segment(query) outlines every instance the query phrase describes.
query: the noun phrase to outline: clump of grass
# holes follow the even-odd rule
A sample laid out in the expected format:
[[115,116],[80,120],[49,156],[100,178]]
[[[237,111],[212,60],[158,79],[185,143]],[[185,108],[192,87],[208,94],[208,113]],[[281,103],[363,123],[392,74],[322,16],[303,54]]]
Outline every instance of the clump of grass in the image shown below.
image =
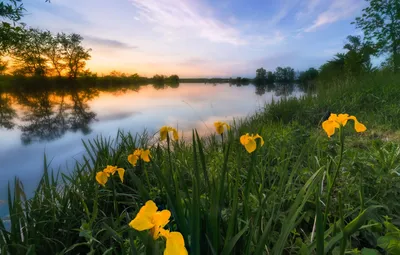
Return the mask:
[[[119,132],[115,140],[101,137],[84,143],[87,152],[82,161],[77,163],[72,174],[54,174],[48,169],[46,157],[43,177],[33,197],[28,199],[24,194],[22,185],[16,178],[13,189],[9,188],[10,227],[6,228],[0,220],[0,240],[1,254],[160,254],[165,244],[153,241],[149,234],[131,229],[128,224],[147,200],[154,200],[160,210],[167,209],[173,213],[167,229],[182,232],[189,254],[324,254],[332,252],[343,254],[366,248],[391,252],[384,242],[394,232],[381,227],[399,223],[400,204],[396,202],[400,188],[400,148],[398,144],[369,138],[369,135],[356,134],[348,128],[329,140],[319,127],[326,112],[349,112],[368,126],[368,132],[378,126],[383,125],[389,129],[397,129],[399,124],[392,120],[400,114],[393,110],[399,86],[395,86],[391,77],[378,76],[358,81],[336,83],[327,88],[318,87],[318,93],[299,99],[287,99],[268,106],[264,112],[234,123],[221,140],[219,134],[201,138],[194,130],[191,141],[184,140],[159,142],[146,133],[135,136]],[[125,169],[124,183],[110,181],[103,187],[96,183],[94,175],[108,165],[114,165]],[[245,133],[259,133],[266,143],[249,154],[238,140]],[[137,148],[151,148],[151,162],[140,161],[133,167],[126,158]],[[389,112],[390,118],[384,112]]]

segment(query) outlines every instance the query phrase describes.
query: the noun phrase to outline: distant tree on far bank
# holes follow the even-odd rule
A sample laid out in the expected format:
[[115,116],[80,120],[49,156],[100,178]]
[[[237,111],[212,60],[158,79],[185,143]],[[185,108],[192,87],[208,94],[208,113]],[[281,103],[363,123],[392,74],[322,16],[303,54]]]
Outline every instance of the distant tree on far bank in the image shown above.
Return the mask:
[[178,75],[172,75],[168,77],[165,81],[167,83],[175,84],[179,83],[179,79],[180,80]]
[[277,67],[275,73],[274,72],[275,81],[280,82],[293,82],[295,79],[295,72],[293,68],[289,67]]

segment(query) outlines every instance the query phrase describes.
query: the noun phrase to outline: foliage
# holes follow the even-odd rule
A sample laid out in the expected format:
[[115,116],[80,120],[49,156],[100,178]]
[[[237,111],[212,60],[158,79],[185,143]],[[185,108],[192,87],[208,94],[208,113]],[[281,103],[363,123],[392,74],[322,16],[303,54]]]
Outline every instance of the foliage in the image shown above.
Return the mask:
[[284,67],[286,68],[281,67],[277,67],[275,72],[274,75],[275,81],[282,82],[293,82],[295,79],[295,72],[293,68],[289,67]]
[[[244,120],[234,122],[229,131],[223,130],[221,134],[201,138],[194,131],[191,141],[167,139],[161,142],[145,133],[141,135],[119,134],[115,140],[101,137],[84,143],[87,151],[82,161],[78,161],[72,173],[58,176],[49,171],[46,159],[43,179],[31,199],[27,199],[18,179],[10,190],[9,206],[10,212],[9,226],[0,226],[0,246],[3,253],[17,254],[31,252],[39,254],[67,254],[108,253],[112,254],[161,253],[164,248],[162,242],[155,243],[149,234],[131,229],[128,224],[147,200],[154,200],[160,210],[167,209],[173,214],[166,228],[182,233],[187,248],[191,254],[312,254],[316,252],[350,252],[367,248],[390,251],[395,246],[386,246],[396,239],[399,218],[400,206],[395,198],[399,196],[399,145],[391,139],[387,142],[376,133],[381,125],[394,131],[400,127],[399,112],[395,110],[399,95],[398,76],[377,73],[369,75],[356,83],[345,80],[326,86],[317,86],[318,94],[298,99],[288,99],[275,103],[259,113]],[[328,139],[318,127],[327,109],[336,112],[350,112],[366,125],[368,130],[360,135],[347,128]],[[95,181],[95,174],[108,165],[113,165],[126,169],[122,184],[119,179],[109,179],[104,188]],[[239,141],[239,137],[246,133],[258,134],[266,140],[263,147],[256,138],[257,148],[250,155]],[[139,148],[149,148],[151,152],[150,163],[138,159],[133,167],[127,157]]]
[[301,83],[305,83],[307,82],[316,80],[319,74],[318,70],[314,68],[309,68],[309,69],[303,72],[301,72],[298,78],[298,79]]
[[400,53],[400,2],[397,0],[366,0],[369,4],[369,6],[363,9],[361,17],[357,17],[355,20],[356,27],[362,29],[366,40],[371,43],[374,43],[381,52],[387,52],[394,56],[393,61],[393,70],[398,73],[400,64],[399,60],[396,56]]

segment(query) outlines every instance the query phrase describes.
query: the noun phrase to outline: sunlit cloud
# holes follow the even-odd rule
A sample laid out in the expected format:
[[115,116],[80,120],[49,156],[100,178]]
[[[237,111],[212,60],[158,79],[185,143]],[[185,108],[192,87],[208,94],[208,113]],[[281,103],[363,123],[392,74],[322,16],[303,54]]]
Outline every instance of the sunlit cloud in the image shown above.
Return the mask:
[[156,27],[161,27],[163,32],[167,30],[170,35],[183,34],[189,35],[194,34],[199,37],[204,38],[210,41],[215,42],[227,43],[235,45],[242,45],[247,43],[240,35],[240,32],[235,28],[216,19],[206,14],[204,10],[201,9],[201,6],[195,6],[193,3],[186,0],[181,1],[179,0],[130,0],[138,8],[138,17],[151,23]]
[[318,15],[318,17],[314,20],[313,24],[303,30],[306,32],[311,32],[316,31],[319,27],[336,22],[340,20],[348,18],[352,16],[356,11],[360,10],[362,4],[361,0],[334,0],[327,10]]

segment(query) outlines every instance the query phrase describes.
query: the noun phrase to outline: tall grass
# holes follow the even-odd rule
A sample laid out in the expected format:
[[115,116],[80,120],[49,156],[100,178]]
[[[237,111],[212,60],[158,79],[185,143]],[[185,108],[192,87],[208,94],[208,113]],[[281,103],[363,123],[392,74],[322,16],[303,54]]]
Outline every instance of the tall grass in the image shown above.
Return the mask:
[[[147,200],[154,200],[160,209],[169,209],[173,216],[168,228],[183,234],[189,254],[325,254],[333,252],[339,254],[375,250],[396,254],[384,241],[393,236],[386,226],[400,224],[398,196],[400,192],[400,146],[394,142],[398,138],[395,131],[399,126],[400,113],[395,110],[399,103],[399,77],[376,75],[357,81],[344,81],[317,87],[317,94],[298,99],[287,99],[268,106],[264,111],[244,120],[237,121],[223,139],[216,135],[202,138],[194,130],[191,141],[180,140],[161,143],[147,134],[135,135],[120,132],[114,140],[102,137],[84,143],[87,152],[82,161],[76,163],[74,173],[56,175],[50,171],[44,158],[44,174],[33,197],[27,199],[18,178],[9,193],[10,228],[6,228],[0,220],[0,254],[161,254],[164,243],[152,241],[147,233],[129,228],[128,224]],[[327,111],[352,113],[369,128],[365,134],[356,134],[347,125],[342,134],[328,139],[319,126]],[[124,184],[112,179],[104,188],[96,183],[94,175],[108,165],[116,165],[126,169]],[[243,133],[259,133],[265,140],[265,144],[250,155],[238,141]],[[140,162],[133,168],[126,159],[135,148],[150,148],[152,154],[151,163]]]

